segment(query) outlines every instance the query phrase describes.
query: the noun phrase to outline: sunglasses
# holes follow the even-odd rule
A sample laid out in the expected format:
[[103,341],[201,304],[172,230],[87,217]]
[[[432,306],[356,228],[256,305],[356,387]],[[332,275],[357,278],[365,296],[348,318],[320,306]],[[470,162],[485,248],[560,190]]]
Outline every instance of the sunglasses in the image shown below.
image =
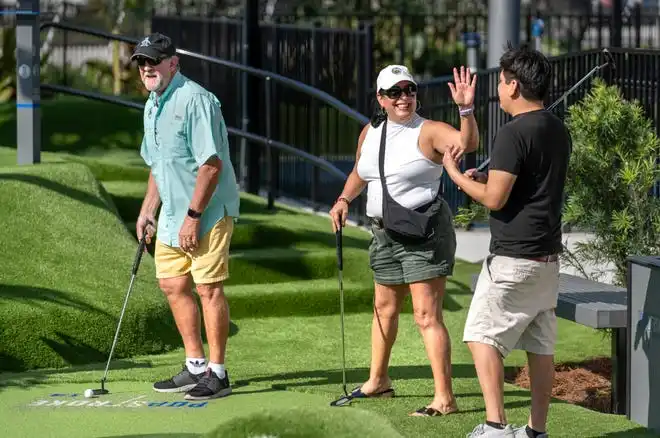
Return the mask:
[[381,89],[380,94],[385,96],[391,99],[397,99],[401,97],[402,93],[404,93],[409,96],[413,96],[417,91],[417,86],[414,84],[409,84],[402,88],[396,85],[386,90]]
[[140,66],[141,67],[147,64],[151,66],[156,66],[160,64],[163,60],[164,59],[157,59],[155,60],[150,58],[144,57],[136,57],[135,59],[139,67]]

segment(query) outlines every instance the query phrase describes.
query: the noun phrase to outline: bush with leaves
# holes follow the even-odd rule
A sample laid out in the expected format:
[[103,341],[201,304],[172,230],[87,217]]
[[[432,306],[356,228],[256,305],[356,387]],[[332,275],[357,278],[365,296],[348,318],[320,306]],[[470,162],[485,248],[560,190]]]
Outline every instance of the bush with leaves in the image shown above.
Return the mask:
[[660,255],[660,199],[651,193],[660,175],[660,144],[651,121],[645,115],[640,103],[625,100],[617,86],[608,86],[601,80],[596,80],[590,93],[583,99],[569,108],[566,123],[571,133],[574,147],[570,162],[566,189],[567,201],[564,208],[564,219],[567,223],[590,230],[594,236],[592,240],[578,243],[573,253],[577,263],[588,262],[596,267],[610,263],[615,266],[614,282],[622,286],[626,285],[627,258],[632,255]]
[[[564,247],[562,262],[574,267],[586,277],[598,281],[604,272],[596,271],[588,274],[584,266],[614,266],[614,283],[625,287],[627,268],[626,259],[632,255],[660,255],[660,198],[652,194],[653,186],[658,183],[660,175],[660,144],[651,121],[645,115],[639,103],[625,100],[617,87],[608,85],[597,78],[588,96],[568,108],[566,124],[572,136],[573,146],[566,183],[566,201],[563,214],[564,223],[590,232],[593,236],[591,240],[576,243],[573,252]],[[469,208],[461,208],[455,218],[456,225],[465,228],[488,217],[488,209],[473,201]]]

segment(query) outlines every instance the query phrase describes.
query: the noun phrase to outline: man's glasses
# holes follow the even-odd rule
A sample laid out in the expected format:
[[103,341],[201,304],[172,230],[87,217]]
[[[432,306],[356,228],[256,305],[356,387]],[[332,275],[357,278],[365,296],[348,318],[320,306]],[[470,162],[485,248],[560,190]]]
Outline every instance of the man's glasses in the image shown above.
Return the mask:
[[409,96],[413,96],[417,91],[417,86],[414,84],[409,84],[404,87],[400,87],[396,85],[386,90],[381,89],[380,93],[391,99],[397,99],[401,97],[402,93],[404,93]]
[[144,57],[137,57],[136,60],[137,64],[141,67],[146,65],[147,64],[151,66],[155,66],[161,63],[163,59],[159,59],[155,60],[150,58]]

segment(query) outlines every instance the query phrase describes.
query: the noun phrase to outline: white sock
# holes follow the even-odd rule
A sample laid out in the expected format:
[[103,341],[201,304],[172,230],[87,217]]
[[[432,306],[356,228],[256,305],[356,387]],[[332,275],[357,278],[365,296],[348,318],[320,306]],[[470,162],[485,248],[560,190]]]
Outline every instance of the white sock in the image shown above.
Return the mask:
[[225,368],[224,364],[216,364],[218,363],[209,362],[209,363],[208,367],[222,380],[225,376]]
[[186,357],[186,365],[189,371],[194,374],[199,374],[204,372],[207,368],[207,364],[205,358],[194,358]]

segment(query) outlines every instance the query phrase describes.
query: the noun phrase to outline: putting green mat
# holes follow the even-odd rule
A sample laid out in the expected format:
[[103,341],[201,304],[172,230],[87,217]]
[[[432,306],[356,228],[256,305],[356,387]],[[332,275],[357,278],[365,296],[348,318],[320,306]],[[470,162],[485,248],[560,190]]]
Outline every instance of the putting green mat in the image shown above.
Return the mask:
[[230,397],[200,402],[184,400],[183,394],[165,394],[153,392],[148,382],[111,382],[108,386],[109,394],[86,398],[83,394],[90,384],[63,384],[0,388],[0,422],[3,436],[22,437],[135,437],[185,437],[221,436],[246,438],[268,435],[281,438],[310,436],[323,437],[348,436],[355,432],[368,437],[400,437],[381,415],[353,407],[331,408],[327,397],[299,392],[251,387],[237,388]]

